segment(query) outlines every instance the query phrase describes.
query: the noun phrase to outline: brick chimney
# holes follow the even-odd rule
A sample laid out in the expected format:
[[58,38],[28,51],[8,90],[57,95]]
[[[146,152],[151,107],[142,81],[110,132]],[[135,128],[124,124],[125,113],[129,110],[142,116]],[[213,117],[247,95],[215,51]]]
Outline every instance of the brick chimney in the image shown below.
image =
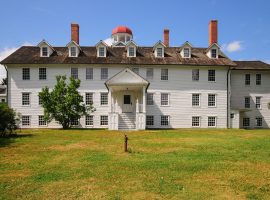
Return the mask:
[[214,43],[218,43],[218,21],[216,20],[211,20],[209,24],[209,46],[210,46]]
[[164,29],[164,45],[167,47],[169,47],[169,29]]
[[71,40],[77,43],[78,45],[79,43],[79,25],[75,23],[71,23]]

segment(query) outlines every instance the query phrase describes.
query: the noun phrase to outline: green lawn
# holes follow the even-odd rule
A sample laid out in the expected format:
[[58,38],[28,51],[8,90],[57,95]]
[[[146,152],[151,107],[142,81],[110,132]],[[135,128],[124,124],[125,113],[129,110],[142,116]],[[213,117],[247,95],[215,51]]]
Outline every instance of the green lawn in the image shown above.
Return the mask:
[[183,129],[179,130],[155,131],[126,132],[129,138],[129,153],[123,153],[124,132],[101,130],[23,130],[18,137],[6,139],[0,138],[0,199],[120,199],[208,199],[270,199],[270,130],[227,130],[223,129],[201,130]]

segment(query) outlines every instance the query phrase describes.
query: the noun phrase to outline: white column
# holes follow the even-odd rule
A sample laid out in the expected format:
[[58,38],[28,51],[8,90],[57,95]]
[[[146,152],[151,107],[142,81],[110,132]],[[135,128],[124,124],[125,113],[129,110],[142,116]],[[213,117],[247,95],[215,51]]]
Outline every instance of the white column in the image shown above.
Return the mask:
[[137,96],[136,103],[136,113],[139,113],[139,101]]
[[145,89],[146,89],[144,85],[143,88],[143,113],[146,113],[146,98]]
[[109,113],[113,112],[112,111],[112,101],[111,88],[109,88],[108,99],[109,109]]

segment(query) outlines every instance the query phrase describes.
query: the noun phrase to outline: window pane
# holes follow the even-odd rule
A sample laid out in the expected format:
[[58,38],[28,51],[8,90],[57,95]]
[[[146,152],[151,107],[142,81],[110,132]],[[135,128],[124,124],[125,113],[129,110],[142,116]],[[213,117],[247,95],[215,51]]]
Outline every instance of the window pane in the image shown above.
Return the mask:
[[47,78],[46,68],[39,68],[39,80],[46,80]]
[[261,97],[256,97],[256,108],[259,109],[261,108]]
[[208,127],[215,127],[216,125],[216,117],[208,117]]
[[76,53],[76,47],[70,47],[70,56],[72,57],[76,57],[77,56]]
[[93,103],[93,93],[86,93],[85,98],[85,104],[88,105],[92,105]]
[[168,69],[161,69],[161,80],[168,80]]
[[104,57],[105,55],[105,47],[99,47],[99,57]]
[[192,106],[200,106],[200,94],[192,94]]
[[129,47],[129,55],[130,57],[134,57],[135,55],[135,48],[133,47]]
[[100,98],[101,105],[107,105],[108,103],[108,93],[101,93]]
[[30,116],[22,116],[22,126],[30,126]]
[[216,95],[214,94],[208,94],[208,106],[211,107],[215,107],[216,105]]
[[245,108],[250,108],[250,97],[245,97]]
[[38,116],[39,122],[39,126],[46,126],[47,124],[48,123],[44,120],[44,116]]
[[22,105],[30,105],[30,93],[22,93]]
[[42,56],[47,57],[48,55],[48,48],[46,47],[42,47]]
[[163,49],[161,48],[157,48],[157,57],[163,57]]
[[250,85],[250,74],[246,74],[245,77],[245,85]]
[[215,81],[215,70],[208,70],[208,81]]
[[93,80],[93,68],[86,68],[86,79],[89,80]]
[[93,124],[93,115],[86,115],[85,121],[85,125],[88,126],[92,126]]
[[249,127],[250,125],[250,118],[245,118],[247,117],[243,118],[243,127]]
[[199,69],[193,69],[192,72],[192,80],[195,81],[199,81]]
[[217,58],[217,50],[216,49],[212,49],[211,52],[211,58]]
[[146,75],[147,79],[153,79],[154,73],[153,68],[147,68]]
[[169,124],[169,116],[161,116],[161,126],[168,126]]
[[100,116],[100,124],[101,126],[106,125],[108,125],[108,116]]
[[30,68],[23,68],[22,71],[22,79],[25,80],[30,80]]
[[101,79],[103,80],[108,79],[108,68],[101,68]]
[[75,78],[73,79],[78,79],[78,68],[71,68],[71,77]]
[[190,49],[188,48],[184,48],[184,56],[185,58],[189,58],[190,56]]
[[261,127],[262,125],[262,117],[256,117],[255,121],[256,119],[256,125],[257,127]]
[[154,105],[154,101],[153,96],[155,94],[151,93],[147,93],[147,105]]
[[168,98],[169,94],[167,93],[161,93],[161,105],[169,105],[169,96]]
[[199,127],[200,125],[200,117],[198,116],[193,116],[192,119],[192,127]]
[[261,85],[261,74],[256,74],[256,85]]

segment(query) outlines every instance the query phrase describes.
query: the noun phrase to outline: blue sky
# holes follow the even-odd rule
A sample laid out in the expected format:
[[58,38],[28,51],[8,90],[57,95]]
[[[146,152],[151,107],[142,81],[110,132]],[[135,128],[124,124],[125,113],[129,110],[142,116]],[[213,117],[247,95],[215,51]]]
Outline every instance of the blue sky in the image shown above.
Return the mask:
[[250,60],[259,59],[270,63],[270,0],[264,0],[187,0],[169,0],[165,1],[153,0],[136,0],[132,1],[116,0],[112,1],[106,0],[101,1],[65,0],[11,0],[7,1],[1,1],[1,8],[0,16],[1,22],[0,53],[0,60],[23,44],[30,44],[35,45],[45,38],[52,46],[65,46],[70,40],[70,22],[78,22],[80,26],[80,45],[85,46],[90,45],[94,45],[101,39],[105,39],[109,37],[113,28],[119,25],[125,25],[131,28],[133,32],[134,39],[138,45],[147,46],[152,46],[159,40],[163,40],[163,30],[165,27],[170,29],[170,46],[179,46],[188,40],[193,46],[200,47],[208,47],[208,24],[211,19],[217,19],[219,22],[219,43],[230,58],[236,60]]

